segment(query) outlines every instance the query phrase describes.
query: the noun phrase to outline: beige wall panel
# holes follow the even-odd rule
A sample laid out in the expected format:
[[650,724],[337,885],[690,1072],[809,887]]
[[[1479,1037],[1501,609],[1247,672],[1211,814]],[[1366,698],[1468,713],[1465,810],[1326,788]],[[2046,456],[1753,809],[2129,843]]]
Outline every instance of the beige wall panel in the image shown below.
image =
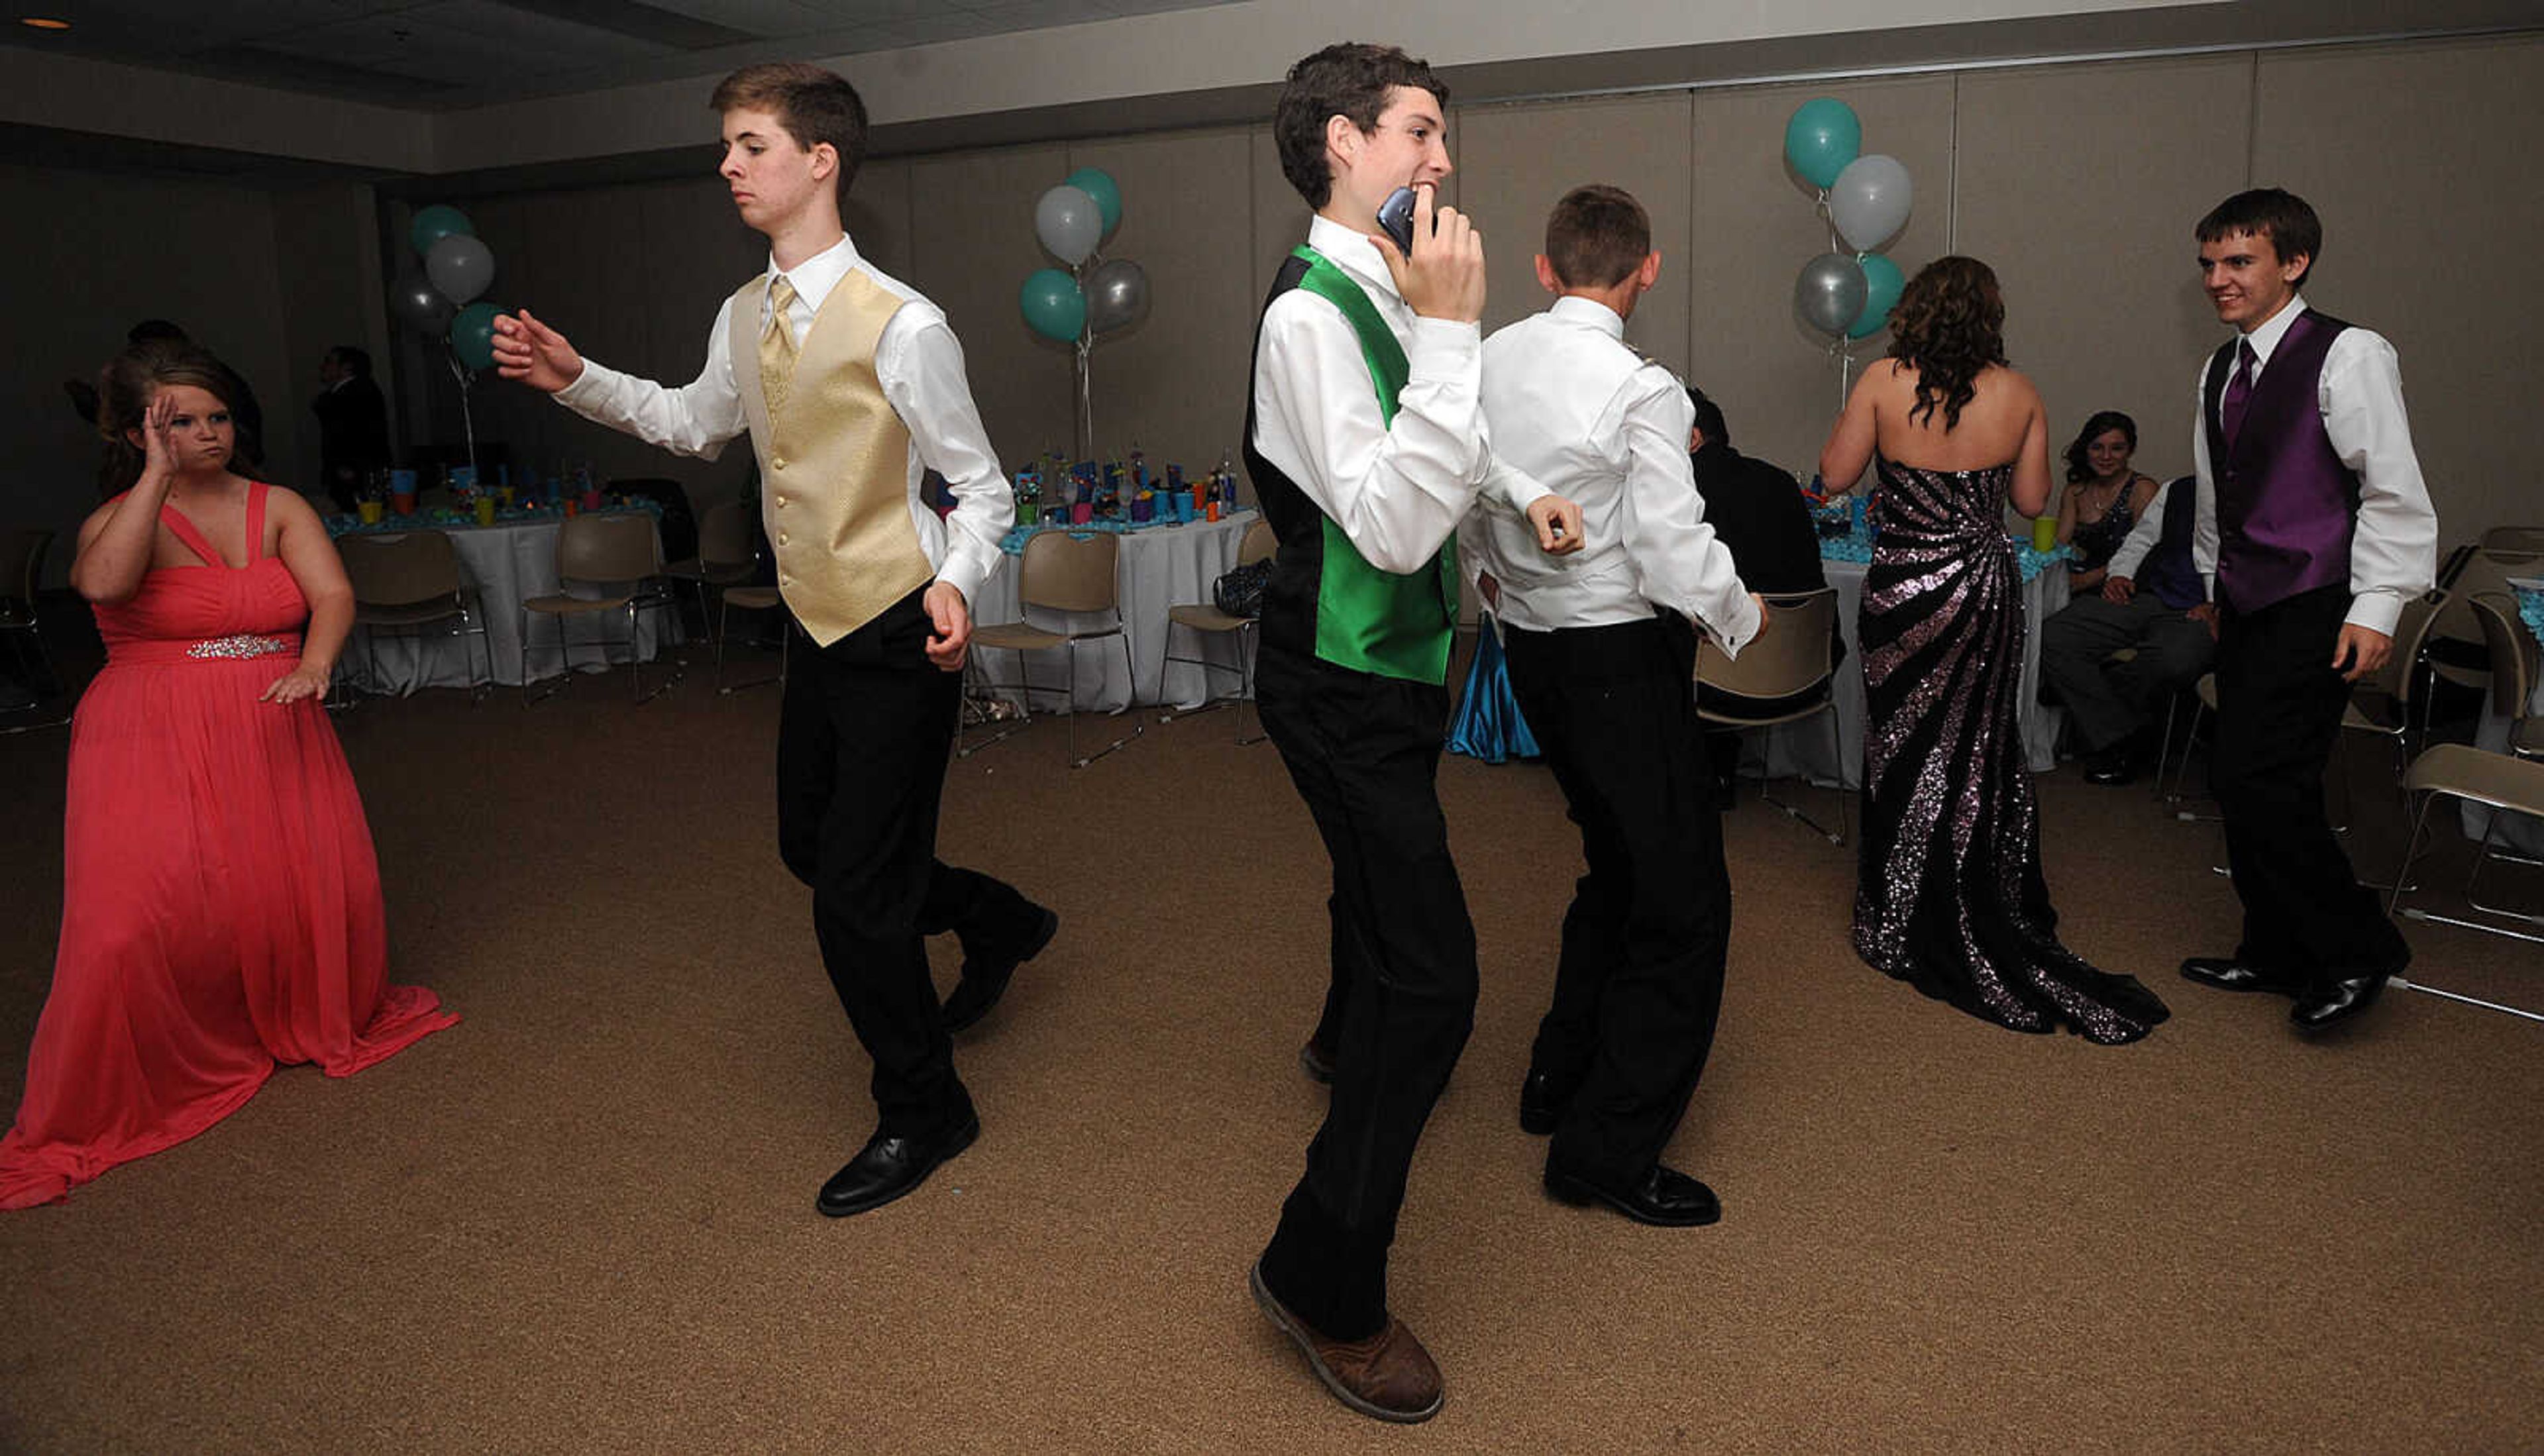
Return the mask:
[[[1783,154],[1784,128],[1793,109],[1815,95],[1834,95],[1854,108],[1863,122],[1866,152],[1894,155],[1909,171],[1915,198],[1910,221],[1888,251],[1908,274],[1946,250],[1950,208],[1951,78],[1933,77],[1807,86],[1776,86],[1697,93],[1693,99],[1692,232],[1681,280],[1691,298],[1690,377],[1720,403],[1736,444],[1745,452],[1809,476],[1839,404],[1837,364],[1825,353],[1826,341],[1798,321],[1791,306],[1792,283],[1805,261],[1831,247],[1831,234],[1809,188],[1789,173]],[[1886,333],[1853,344],[1858,361],[1878,357],[1887,346]]]
[[2524,433],[2544,384],[2530,333],[2544,305],[2544,275],[2519,260],[2544,229],[2544,196],[2531,181],[2536,156],[2544,153],[2544,40],[2506,39],[2459,43],[2266,54],[2259,68],[2255,179],[2304,195],[2325,221],[2325,259],[2306,294],[2310,303],[2389,337],[2400,353],[2415,441],[2438,511],[2442,544],[2471,540],[2488,525],[2544,521],[2532,443]]
[[2191,379],[2220,335],[2193,267],[2192,224],[2214,203],[2247,184],[2249,57],[2239,55],[1968,74],[1959,81],[1956,249],[1991,264],[2006,289],[2008,358],[2039,384],[2048,408],[2054,480],[2065,478],[2056,455],[2097,409],[2124,410],[2140,425],[2139,469],[2164,480],[2190,470]]
[[[859,170],[843,211],[843,221],[861,255],[888,274],[906,281],[912,279],[912,162],[905,158],[866,162]],[[765,243],[757,244],[764,261]]]
[[1687,367],[1693,293],[1686,270],[1691,233],[1691,95],[1680,94],[1464,111],[1459,161],[1466,202],[1484,237],[1488,273],[1487,331],[1544,309],[1552,301],[1535,277],[1534,258],[1543,246],[1546,217],[1557,200],[1573,187],[1593,183],[1615,184],[1634,194],[1651,215],[1654,243],[1663,256],[1661,282],[1640,303],[1629,325],[1628,342],[1683,374]]
[[1018,291],[1029,273],[1055,263],[1038,245],[1033,216],[1036,200],[1071,171],[1065,147],[1048,145],[957,154],[917,160],[911,165],[912,272],[904,276],[943,309],[964,349],[969,376],[993,446],[1009,471],[1046,449],[1069,446],[1072,438],[1072,357],[1067,347],[1041,340],[1024,325],[1017,306]]
[[1248,352],[1259,299],[1248,262],[1252,229],[1246,211],[1218,203],[1235,195],[1249,172],[1250,140],[1242,128],[1221,128],[1072,145],[1064,175],[1080,167],[1100,167],[1114,178],[1123,196],[1123,217],[1103,254],[1139,263],[1151,282],[1152,314],[1140,327],[1097,342],[1091,363],[1093,424],[1098,450],[1113,456],[1141,446],[1153,466],[1179,461],[1191,472],[1205,472],[1239,445],[1249,373]]

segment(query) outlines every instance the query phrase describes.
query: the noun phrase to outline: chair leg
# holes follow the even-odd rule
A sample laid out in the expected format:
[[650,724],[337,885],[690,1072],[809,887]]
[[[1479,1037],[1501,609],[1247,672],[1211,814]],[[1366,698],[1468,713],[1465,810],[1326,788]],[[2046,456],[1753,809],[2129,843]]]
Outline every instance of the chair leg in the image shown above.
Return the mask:
[[[1029,728],[1033,721],[1030,706],[1031,686],[1029,669],[1030,653],[1019,649],[1017,662],[1020,687],[1020,717],[1014,725],[1000,730],[985,739],[966,744],[963,740],[963,726],[958,708],[956,759],[967,759]],[[986,660],[979,655],[982,650],[976,648],[971,663],[981,665],[981,680],[985,688],[990,687],[986,668]],[[967,664],[967,674],[973,669]]]
[[1775,797],[1762,773],[1760,794],[1762,801],[1780,809],[1789,817],[1811,829],[1834,845],[1845,845],[1850,828],[1848,817],[1842,742],[1835,709],[1832,703],[1822,711],[1829,724],[1832,746],[1832,761],[1837,767],[1837,784],[1839,830],[1833,833],[1804,813],[1797,807]]
[[[1074,725],[1078,710],[1075,683],[1075,645],[1073,641],[1069,648],[1071,660],[1071,748],[1073,768],[1082,768],[1125,747],[1131,740],[1143,735],[1144,728],[1134,714],[1130,733],[1116,738],[1102,750],[1082,758],[1076,757],[1074,747]],[[1134,663],[1131,657],[1126,634],[1117,632],[1114,639],[1121,643],[1125,659],[1126,682],[1135,682]]]

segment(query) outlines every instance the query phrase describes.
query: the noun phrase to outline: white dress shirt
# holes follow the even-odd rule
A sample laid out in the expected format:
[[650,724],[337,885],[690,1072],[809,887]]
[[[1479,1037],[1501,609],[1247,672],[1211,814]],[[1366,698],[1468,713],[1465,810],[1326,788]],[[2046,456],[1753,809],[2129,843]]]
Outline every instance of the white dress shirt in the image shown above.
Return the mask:
[[1482,402],[1498,447],[1515,468],[1581,507],[1585,549],[1559,558],[1542,552],[1530,523],[1487,501],[1461,539],[1470,570],[1489,569],[1502,587],[1496,614],[1511,625],[1543,631],[1648,620],[1656,605],[1687,616],[1733,654],[1759,631],[1758,612],[1726,547],[1706,523],[1687,448],[1695,412],[1685,388],[1665,366],[1641,361],[1624,342],[1624,319],[1601,301],[1566,295],[1546,311],[1499,330],[1483,346]]
[[[782,273],[797,292],[785,322],[799,348],[825,298],[853,270],[904,301],[877,341],[875,364],[882,390],[911,435],[907,479],[908,503],[916,537],[940,579],[958,588],[969,605],[998,562],[1001,540],[1014,521],[1010,484],[997,463],[970,390],[960,346],[940,309],[913,288],[865,263],[845,235],[835,245]],[[576,413],[678,453],[714,459],[726,444],[748,432],[748,423],[728,343],[732,300],[729,295],[710,330],[705,366],[693,382],[675,389],[586,361],[583,373],[555,397]],[[920,483],[930,467],[944,477],[957,505],[944,522],[921,500]]]
[[1406,304],[1369,236],[1319,215],[1312,223],[1308,243],[1357,283],[1404,349],[1409,369],[1391,426],[1385,422],[1356,330],[1332,302],[1303,287],[1277,297],[1263,315],[1254,366],[1255,447],[1343,530],[1363,558],[1382,571],[1407,575],[1425,568],[1485,488],[1521,512],[1547,491],[1495,462],[1478,400],[1481,332],[1476,324],[1417,316]]
[[[2318,388],[2318,408],[2335,454],[2359,478],[2360,493],[2350,552],[2349,585],[2354,598],[2345,621],[2391,636],[2405,600],[2432,587],[2436,568],[2436,521],[2412,442],[2401,386],[2398,354],[2387,340],[2372,331],[2350,326],[2336,337],[2325,356]],[[2208,364],[2204,361],[2194,387],[2193,456],[2198,485],[2192,558],[2211,594],[2219,547],[2215,485],[2204,413]],[[2308,305],[2296,294],[2277,314],[2243,337],[2257,356],[2256,385],[2289,327]],[[2151,504],[2148,519],[2159,516]]]

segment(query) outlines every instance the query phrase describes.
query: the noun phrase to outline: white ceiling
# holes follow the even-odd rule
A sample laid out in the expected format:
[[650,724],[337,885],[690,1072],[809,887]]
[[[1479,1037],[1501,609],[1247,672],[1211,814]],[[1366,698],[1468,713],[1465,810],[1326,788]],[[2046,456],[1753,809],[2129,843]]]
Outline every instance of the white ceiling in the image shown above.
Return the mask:
[[[412,110],[437,111],[717,72],[756,60],[848,54],[1224,4],[1234,0],[19,0],[0,19],[0,44],[203,75]],[[32,14],[69,21],[67,32],[42,32],[16,22]]]

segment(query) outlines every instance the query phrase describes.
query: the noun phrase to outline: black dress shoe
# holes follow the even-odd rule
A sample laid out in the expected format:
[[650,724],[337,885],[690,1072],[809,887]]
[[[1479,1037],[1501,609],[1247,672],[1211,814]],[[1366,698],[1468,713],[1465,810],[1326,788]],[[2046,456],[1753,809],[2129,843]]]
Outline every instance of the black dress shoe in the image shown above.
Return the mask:
[[1629,1187],[1615,1186],[1593,1177],[1565,1171],[1550,1162],[1543,1178],[1548,1193],[1560,1201],[1581,1206],[1602,1202],[1637,1222],[1658,1226],[1681,1227],[1709,1225],[1721,1218],[1720,1204],[1711,1190],[1701,1181],[1656,1163]]
[[1559,1090],[1551,1074],[1533,1070],[1524,1081],[1519,1101],[1519,1123],[1525,1133],[1542,1136],[1553,1133],[1572,1095],[1568,1090]]
[[827,1216],[842,1217],[878,1208],[917,1188],[934,1169],[964,1151],[976,1140],[980,1130],[977,1114],[970,1114],[961,1124],[932,1139],[887,1136],[878,1131],[849,1163],[823,1184],[817,1202],[818,1211]]
[[2115,786],[2130,783],[2138,776],[2141,767],[2140,756],[2130,749],[2121,748],[2103,752],[2089,759],[2084,773],[2087,782],[2099,785]]
[[1011,951],[968,957],[957,985],[940,1008],[949,1033],[964,1031],[984,1018],[1002,996],[1017,966],[1038,954],[1052,939],[1060,923],[1057,914],[1046,908],[1039,911],[1040,918],[1031,932]]
[[2390,976],[2386,971],[2337,980],[2328,990],[2300,996],[2291,1011],[2290,1021],[2301,1031],[2320,1031],[2361,1013],[2376,1001]]
[[2192,957],[2184,961],[2180,969],[2184,978],[2210,988],[2239,993],[2256,992],[2292,996],[2301,995],[2306,989],[2302,983],[2292,978],[2267,972],[2233,958]]
[[1299,1059],[1302,1069],[1311,1080],[1322,1085],[1330,1086],[1334,1079],[1334,1063],[1332,1050],[1312,1037],[1300,1048]]

